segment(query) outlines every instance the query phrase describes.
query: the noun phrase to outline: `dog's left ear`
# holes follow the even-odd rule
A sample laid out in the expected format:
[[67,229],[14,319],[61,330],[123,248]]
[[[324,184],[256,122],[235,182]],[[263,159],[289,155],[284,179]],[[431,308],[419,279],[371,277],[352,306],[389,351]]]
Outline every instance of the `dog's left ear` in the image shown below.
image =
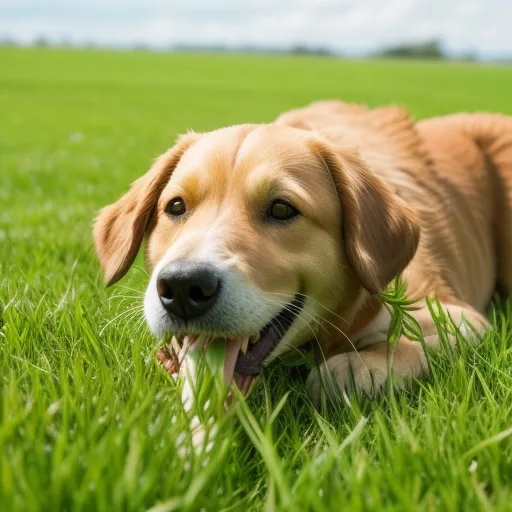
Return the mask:
[[420,231],[419,222],[414,212],[403,200],[399,198],[385,182],[369,169],[355,151],[339,149],[324,139],[314,139],[312,143],[314,152],[319,156],[324,165],[331,175],[341,204],[344,242],[348,260],[360,282],[370,293],[378,293],[403,271],[413,257],[419,243]]
[[175,146],[159,157],[148,172],[133,183],[129,191],[116,202],[102,209],[95,222],[93,235],[97,253],[104,272],[104,281],[107,286],[116,282],[124,276],[135,259],[145,234],[146,227],[162,191],[183,154],[199,137],[199,134],[191,133],[180,138]]

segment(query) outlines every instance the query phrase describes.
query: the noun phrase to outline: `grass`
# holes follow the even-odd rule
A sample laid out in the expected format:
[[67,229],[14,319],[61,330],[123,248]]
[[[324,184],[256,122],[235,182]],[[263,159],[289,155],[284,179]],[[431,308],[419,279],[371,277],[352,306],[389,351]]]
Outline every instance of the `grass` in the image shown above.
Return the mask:
[[187,430],[173,381],[154,363],[155,343],[141,321],[141,294],[147,279],[140,257],[124,283],[104,290],[91,242],[90,226],[97,209],[118,197],[180,133],[191,127],[199,131],[237,122],[270,120],[281,111],[319,98],[338,97],[373,104],[396,102],[406,105],[417,118],[464,109],[511,112],[512,69],[507,67],[405,62],[347,62],[337,59],[224,55],[182,55],[129,52],[0,49],[0,366],[0,501],[3,510],[233,510],[405,510],[512,510],[512,303],[505,303],[491,313],[496,329],[476,350],[462,344],[462,356],[434,357],[432,377],[404,394],[316,413],[305,398],[305,367],[272,366],[247,402],[219,425],[218,441],[208,456],[180,459],[174,441]]

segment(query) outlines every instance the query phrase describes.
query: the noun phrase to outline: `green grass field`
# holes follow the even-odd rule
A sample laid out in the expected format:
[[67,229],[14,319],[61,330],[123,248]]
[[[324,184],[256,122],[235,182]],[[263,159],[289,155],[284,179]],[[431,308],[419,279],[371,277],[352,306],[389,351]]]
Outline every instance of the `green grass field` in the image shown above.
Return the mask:
[[188,426],[175,418],[179,400],[171,381],[155,363],[155,344],[142,321],[141,300],[147,277],[140,258],[124,282],[105,291],[91,241],[91,224],[96,211],[126,190],[129,183],[145,171],[154,157],[172,144],[176,135],[190,128],[204,130],[235,123],[272,120],[280,111],[317,99],[336,97],[377,105],[392,102],[406,105],[417,118],[460,110],[490,110],[512,114],[512,67],[402,62],[350,62],[327,58],[165,54],[129,52],[0,49],[0,509],[5,510],[130,510],[181,511],[312,510],[316,511],[361,510],[512,510],[512,302],[491,313],[497,329],[475,350],[465,346],[462,356],[434,358],[432,378],[401,395],[316,414],[304,395],[305,369],[272,365],[251,394],[247,405],[221,423],[219,441],[208,457],[183,460],[176,455],[175,440]]

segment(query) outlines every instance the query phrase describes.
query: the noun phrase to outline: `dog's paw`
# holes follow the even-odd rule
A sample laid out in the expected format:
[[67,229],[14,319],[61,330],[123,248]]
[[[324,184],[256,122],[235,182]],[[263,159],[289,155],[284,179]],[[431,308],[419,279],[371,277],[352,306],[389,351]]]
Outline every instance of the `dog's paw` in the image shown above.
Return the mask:
[[362,351],[358,352],[349,352],[333,356],[316,368],[312,370],[306,382],[307,391],[314,404],[319,405],[322,394],[325,390],[328,398],[337,398],[342,397],[343,393],[363,395],[374,397],[380,392],[386,381],[388,375],[386,358],[370,352]]

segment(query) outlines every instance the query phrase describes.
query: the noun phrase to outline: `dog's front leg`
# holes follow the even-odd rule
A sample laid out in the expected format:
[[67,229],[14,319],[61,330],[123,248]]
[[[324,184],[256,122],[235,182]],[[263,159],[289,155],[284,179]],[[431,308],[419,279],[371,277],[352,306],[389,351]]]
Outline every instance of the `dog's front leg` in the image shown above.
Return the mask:
[[[420,378],[428,373],[428,365],[422,342],[409,340],[403,335],[394,347],[387,341],[377,342],[358,351],[352,351],[334,355],[311,372],[306,383],[309,394],[313,402],[318,404],[322,392],[334,393],[355,393],[376,396],[382,389],[391,370],[399,386],[411,378]],[[440,336],[430,311],[426,306],[413,313],[422,330],[425,345],[437,350],[443,338],[454,347],[457,337],[453,328],[467,338],[475,341],[488,327],[488,322],[472,308],[442,304],[440,313],[446,321],[444,325],[438,322],[441,329],[447,328],[444,335]]]

